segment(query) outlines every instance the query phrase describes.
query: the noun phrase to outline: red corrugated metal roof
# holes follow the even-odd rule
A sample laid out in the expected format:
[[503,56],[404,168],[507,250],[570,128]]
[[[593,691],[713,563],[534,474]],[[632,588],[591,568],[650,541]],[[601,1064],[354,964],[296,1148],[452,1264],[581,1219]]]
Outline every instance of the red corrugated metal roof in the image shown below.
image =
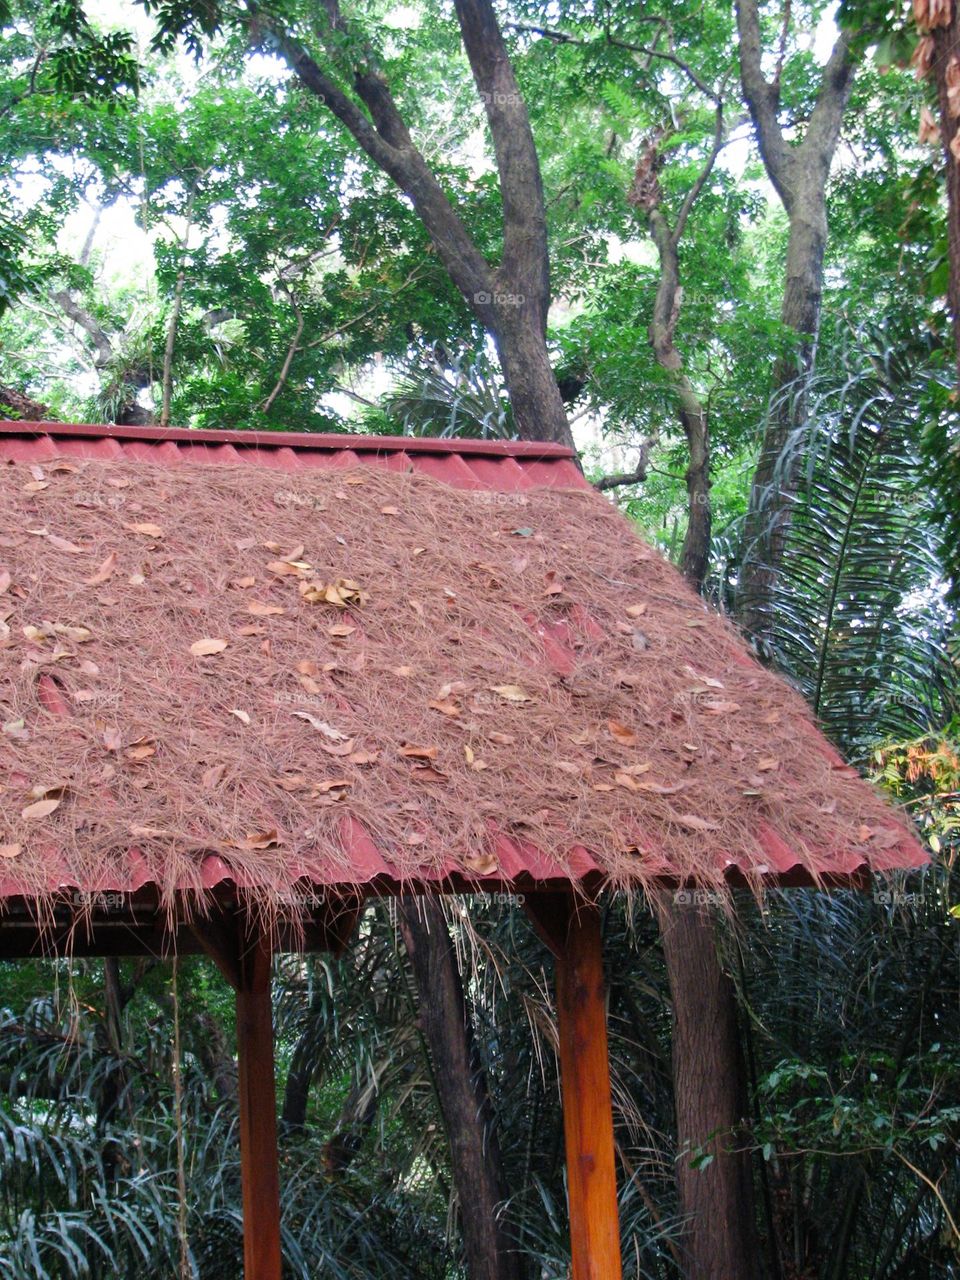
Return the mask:
[[[243,432],[0,422],[0,462],[43,463],[57,457],[154,463],[174,467],[186,463],[246,465],[292,472],[304,468],[382,467],[390,470],[419,472],[458,488],[479,489],[507,495],[535,487],[587,487],[571,450],[554,444],[451,441],[386,437]],[[804,884],[815,878],[826,884],[860,883],[872,871],[923,866],[929,859],[919,844],[911,840],[872,853],[869,865],[860,851],[824,850],[813,867],[794,853],[773,830],[757,833],[768,863],[743,867],[717,850],[717,864],[734,883],[748,876],[779,884]],[[466,876],[462,865],[452,857],[444,868],[425,868],[420,879],[463,887],[469,882],[492,888],[569,883],[572,873],[586,880],[600,875],[600,869],[586,848],[567,853],[567,870],[540,850],[500,836],[497,841],[498,872],[490,876]],[[352,863],[350,885],[389,891],[401,887],[394,869],[366,833],[349,819],[343,838]],[[91,893],[135,893],[149,886],[139,852],[131,848],[126,875],[109,874],[91,885],[64,885],[56,850],[50,849],[50,889],[75,888]],[[290,885],[304,881],[321,886],[345,884],[342,868],[334,872],[319,853],[289,866]],[[576,658],[560,623],[549,632],[540,627],[537,633],[547,660],[560,675],[569,670]],[[202,865],[202,885],[210,891],[236,877],[220,858],[210,854]],[[665,882],[672,877],[668,851],[650,851],[649,864],[659,864]],[[49,709],[55,709],[56,687],[52,684],[40,693]],[[17,893],[14,880],[0,878],[0,897]],[[840,760],[824,738],[822,749]]]

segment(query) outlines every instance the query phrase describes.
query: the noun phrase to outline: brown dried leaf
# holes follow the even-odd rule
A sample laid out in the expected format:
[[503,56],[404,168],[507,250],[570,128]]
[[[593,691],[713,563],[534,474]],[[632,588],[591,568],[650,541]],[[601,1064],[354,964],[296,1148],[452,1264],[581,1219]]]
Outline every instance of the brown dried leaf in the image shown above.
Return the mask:
[[340,730],[332,726],[307,712],[301,711],[295,711],[291,713],[295,718],[304,720],[325,737],[331,741],[340,743],[348,741],[348,735]]
[[399,753],[402,757],[425,760],[433,760],[437,759],[439,749],[435,746],[429,746],[403,745],[399,748]]
[[6,844],[0,845],[0,858],[10,859],[18,857],[21,852],[21,845],[17,843],[12,844]]
[[436,783],[445,784],[448,780],[447,776],[443,773],[429,766],[415,768],[412,773],[411,776],[414,781],[421,783]]
[[222,653],[228,646],[229,641],[218,638],[203,638],[190,645],[190,651],[193,656],[200,657],[213,656]]
[[243,846],[248,849],[255,850],[259,850],[277,847],[281,842],[276,829],[265,832],[247,834],[244,839]]
[[236,708],[231,709],[230,714],[238,719],[245,726],[249,726],[251,722],[250,714],[241,709]]
[[636,734],[621,722],[612,719],[607,721],[607,726],[611,734],[621,745],[628,746],[633,746],[637,745],[637,738]]
[[518,685],[507,684],[489,687],[490,691],[497,693],[500,697],[506,701],[514,703],[522,703],[531,702],[535,699],[524,689]]
[[21,810],[21,817],[25,820],[38,820],[47,817],[57,810],[61,803],[61,799],[57,798],[43,799],[27,806]]
[[429,708],[437,711],[446,716],[454,718],[460,716],[461,712],[461,708],[458,703],[452,700],[435,700],[428,703]]
[[107,581],[112,575],[116,567],[118,558],[117,554],[114,550],[106,558],[93,576],[85,580],[85,585],[92,586],[101,584]]
[[123,527],[139,535],[150,538],[158,539],[165,536],[165,530],[160,526],[151,522],[144,522],[130,523],[124,522]]
[[470,855],[463,858],[464,867],[477,875],[493,875],[498,871],[499,865],[495,857],[489,853],[484,854]]
[[713,822],[693,814],[682,814],[675,815],[673,820],[679,825],[691,830],[700,831],[716,831],[720,829],[719,824]]

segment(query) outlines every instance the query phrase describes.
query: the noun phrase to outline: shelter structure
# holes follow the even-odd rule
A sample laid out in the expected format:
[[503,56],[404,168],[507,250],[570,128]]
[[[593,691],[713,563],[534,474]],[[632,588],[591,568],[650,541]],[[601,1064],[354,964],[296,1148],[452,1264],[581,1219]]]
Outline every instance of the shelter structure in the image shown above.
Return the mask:
[[209,953],[237,992],[246,1280],[280,1280],[281,1268],[270,967],[275,950],[346,947],[365,899],[377,893],[518,892],[554,956],[574,1280],[616,1280],[621,1270],[598,894],[787,885],[862,885],[875,873],[924,865],[926,856],[907,823],[835,753],[795,691],[756,662],[739,636],[584,480],[569,450],[546,444],[173,430],[0,422],[0,957]]

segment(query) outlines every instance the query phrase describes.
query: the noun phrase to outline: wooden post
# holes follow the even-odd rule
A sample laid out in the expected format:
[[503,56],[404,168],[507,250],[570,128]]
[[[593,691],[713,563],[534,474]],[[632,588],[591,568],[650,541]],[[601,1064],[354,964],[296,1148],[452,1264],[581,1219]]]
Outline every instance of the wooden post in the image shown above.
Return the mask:
[[271,991],[272,952],[268,937],[260,931],[241,942],[240,979],[236,996],[236,1010],[239,1075],[240,1143],[244,1240],[244,1280],[281,1280],[280,1205]]
[[566,1155],[573,1280],[619,1280],[622,1276],[612,1110],[599,910],[593,905],[574,900],[570,895],[552,894],[530,895],[527,908],[541,935],[555,953],[559,1049]]

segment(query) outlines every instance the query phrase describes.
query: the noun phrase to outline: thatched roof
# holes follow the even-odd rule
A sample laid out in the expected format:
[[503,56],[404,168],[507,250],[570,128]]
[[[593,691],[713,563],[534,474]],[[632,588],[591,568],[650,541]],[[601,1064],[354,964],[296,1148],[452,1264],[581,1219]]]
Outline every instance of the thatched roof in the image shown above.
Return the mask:
[[165,903],[229,881],[280,907],[296,884],[388,888],[427,883],[521,886],[584,878],[644,889],[656,883],[841,883],[876,870],[921,865],[926,857],[904,819],[838,757],[795,692],[756,662],[733,627],[703,604],[659,553],[644,544],[608,502],[584,484],[564,450],[318,437],[221,437],[96,428],[27,429],[8,424],[0,432],[0,633],[0,895],[45,899],[70,890],[132,892],[154,884]]

